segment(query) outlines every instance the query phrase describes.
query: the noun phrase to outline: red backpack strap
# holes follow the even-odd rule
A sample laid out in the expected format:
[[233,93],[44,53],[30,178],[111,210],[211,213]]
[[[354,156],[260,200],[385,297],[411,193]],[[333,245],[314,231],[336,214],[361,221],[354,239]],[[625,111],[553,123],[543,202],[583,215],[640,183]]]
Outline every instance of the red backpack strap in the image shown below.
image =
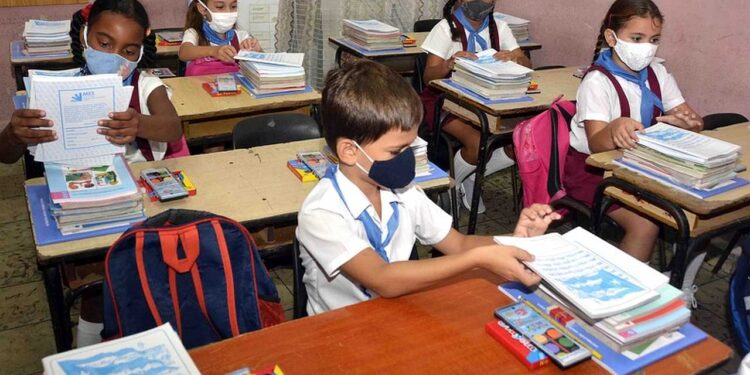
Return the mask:
[[231,332],[233,337],[240,334],[237,315],[233,270],[229,253],[229,251],[222,227],[218,220],[211,220],[211,223],[214,229],[224,271],[226,287],[228,315]]
[[[660,88],[660,84],[656,75],[654,71],[650,65],[647,69],[647,78],[650,90],[662,101],[661,89]],[[654,106],[653,111],[652,122],[651,126],[657,123],[656,118],[662,115],[661,110],[656,106]]]
[[489,28],[490,41],[491,47],[497,51],[500,51],[501,49],[500,41],[498,39],[498,29],[496,21],[493,14],[488,16],[490,17]]
[[236,31],[230,43],[235,49],[236,51],[240,51],[241,47],[240,48],[240,43],[237,32]]
[[468,41],[466,37],[466,34],[464,26],[461,23],[454,15],[451,15],[452,22],[453,22],[460,35],[460,39],[463,51],[466,51],[468,47]]
[[[138,113],[142,113],[141,108],[140,102],[139,87],[139,82],[140,74],[137,69],[132,76],[132,81],[133,91],[130,102],[129,107],[134,109]],[[146,160],[147,161],[154,161],[154,157],[148,140],[136,136],[136,143],[139,149]]]
[[614,87],[616,91],[618,98],[620,106],[621,113],[621,117],[630,117],[630,113],[629,102],[620,84],[616,79],[614,75],[605,68],[601,66],[597,65],[593,65],[588,68],[587,74],[592,71],[597,71],[605,75],[610,81]]

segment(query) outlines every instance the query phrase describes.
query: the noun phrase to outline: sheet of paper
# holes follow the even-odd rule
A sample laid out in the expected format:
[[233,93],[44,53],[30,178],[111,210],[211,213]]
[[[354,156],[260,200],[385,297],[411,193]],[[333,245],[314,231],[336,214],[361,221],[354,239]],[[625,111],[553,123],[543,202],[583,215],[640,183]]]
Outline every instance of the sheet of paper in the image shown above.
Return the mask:
[[110,341],[46,357],[42,359],[45,375],[90,374],[180,374],[191,375],[200,373],[185,349],[180,339],[168,323],[141,333]]
[[353,27],[364,31],[380,33],[392,33],[399,32],[399,29],[395,27],[374,19],[368,20],[356,20],[344,19],[343,22],[352,26]]
[[122,86],[122,79],[117,75],[96,75],[80,77],[54,77],[37,75],[32,77],[31,86],[30,107],[45,110],[48,119],[54,121],[53,129],[58,133],[58,140],[37,145],[35,152],[35,160],[43,162],[68,162],[72,160],[95,160],[101,156],[125,153],[125,147],[110,143],[104,136],[97,133],[99,120],[108,118],[109,113],[123,111],[127,109],[133,90],[132,86]]
[[235,56],[235,59],[277,65],[296,67],[301,67],[304,60],[304,53],[264,53],[242,50]]
[[681,157],[691,161],[702,162],[719,159],[726,156],[735,156],[740,150],[740,146],[697,133],[688,131],[674,126],[663,123],[658,123],[646,129],[643,133],[639,135],[639,143],[643,143],[646,146],[656,149],[669,155]]

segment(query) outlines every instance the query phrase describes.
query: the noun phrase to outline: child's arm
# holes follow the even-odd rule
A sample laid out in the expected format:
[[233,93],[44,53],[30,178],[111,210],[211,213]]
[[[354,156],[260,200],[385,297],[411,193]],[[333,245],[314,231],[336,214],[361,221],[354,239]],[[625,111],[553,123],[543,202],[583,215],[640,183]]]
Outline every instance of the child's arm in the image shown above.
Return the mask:
[[251,36],[242,41],[241,44],[241,49],[246,50],[248,50],[258,52],[263,52],[262,48],[258,40]]
[[478,57],[473,53],[465,51],[460,51],[455,53],[452,57],[446,60],[432,53],[428,54],[425,70],[423,77],[425,83],[429,83],[431,81],[437,79],[442,79],[449,75],[449,73],[453,70],[455,59],[458,57],[468,58],[474,60]]
[[505,61],[509,61],[509,60],[526,67],[531,68],[531,63],[529,59],[525,54],[519,47],[511,51],[502,50],[496,53],[493,57],[497,60]]
[[181,61],[188,62],[199,58],[212,57],[228,63],[234,62],[234,56],[238,53],[232,45],[216,46],[196,46],[189,42],[183,42],[180,47],[178,54],[178,56]]
[[639,122],[627,117],[620,117],[609,123],[602,121],[588,120],[584,121],[584,124],[588,140],[589,148],[592,153],[604,152],[620,148],[631,149],[635,147],[638,140],[637,132],[644,130],[644,126]]
[[148,98],[147,103],[151,115],[140,114],[131,108],[124,112],[118,112],[112,113],[109,120],[102,120],[98,123],[101,127],[97,132],[106,136],[109,141],[116,144],[127,144],[133,142],[136,136],[148,140],[163,142],[171,142],[179,139],[182,134],[181,123],[171,102],[168,97],[165,86],[160,86],[152,91]]
[[341,267],[342,271],[350,277],[381,296],[387,298],[392,298],[422,290],[440,281],[478,267],[484,268],[508,280],[519,281],[530,286],[540,282],[540,277],[528,269],[520,262],[533,260],[533,256],[525,251],[514,247],[492,244],[492,245],[477,247],[462,253],[424,260],[387,263],[370,248],[364,249]]
[[57,137],[54,130],[32,129],[50,127],[53,125],[51,120],[42,119],[46,114],[44,111],[31,109],[20,109],[14,111],[11,119],[9,123],[0,134],[0,162],[9,164],[17,161],[23,154],[28,144],[37,144],[56,140]]
[[684,103],[670,110],[663,116],[657,117],[656,120],[663,122],[689,130],[699,132],[703,130],[703,119],[686,103]]

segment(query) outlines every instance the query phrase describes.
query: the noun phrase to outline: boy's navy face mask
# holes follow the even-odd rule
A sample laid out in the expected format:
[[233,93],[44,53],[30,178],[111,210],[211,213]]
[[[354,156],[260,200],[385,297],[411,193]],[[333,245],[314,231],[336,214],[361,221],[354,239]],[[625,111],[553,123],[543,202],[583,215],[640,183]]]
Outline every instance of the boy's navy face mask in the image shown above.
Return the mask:
[[488,3],[484,1],[480,0],[471,0],[473,1],[468,1],[461,4],[462,9],[465,15],[469,18],[476,21],[480,21],[482,20],[494,11],[495,6],[495,2]]
[[415,179],[415,158],[412,148],[408,147],[395,157],[389,160],[381,161],[375,161],[360,147],[358,143],[354,143],[372,163],[369,172],[364,170],[357,162],[357,166],[364,172],[367,173],[368,177],[381,186],[385,188],[394,189],[399,189],[405,187]]

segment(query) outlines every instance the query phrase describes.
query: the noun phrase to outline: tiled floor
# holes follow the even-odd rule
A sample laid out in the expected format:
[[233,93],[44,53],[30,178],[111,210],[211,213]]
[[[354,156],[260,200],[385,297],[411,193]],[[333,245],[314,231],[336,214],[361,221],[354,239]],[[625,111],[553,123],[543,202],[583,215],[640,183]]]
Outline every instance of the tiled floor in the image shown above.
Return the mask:
[[[40,275],[36,269],[34,251],[22,188],[22,169],[20,164],[9,166],[0,164],[0,254],[0,349],[0,374],[8,375],[37,373],[41,371],[41,358],[54,352],[54,343],[44,289]],[[732,345],[726,315],[726,300],[728,280],[734,264],[731,259],[715,277],[709,272],[716,259],[713,247],[712,252],[698,276],[698,309],[693,311],[692,322],[720,340]],[[500,234],[512,232],[516,216],[512,211],[509,174],[502,172],[488,179],[485,192],[487,212],[479,216],[477,234]],[[287,316],[291,319],[292,297],[292,270],[278,267],[271,272],[280,293]],[[735,373],[740,359],[735,357],[730,362],[711,372],[717,374]],[[461,229],[466,230],[467,211],[463,210],[460,220]],[[429,249],[420,246],[420,255],[425,256]],[[556,230],[570,229],[567,225]]]

